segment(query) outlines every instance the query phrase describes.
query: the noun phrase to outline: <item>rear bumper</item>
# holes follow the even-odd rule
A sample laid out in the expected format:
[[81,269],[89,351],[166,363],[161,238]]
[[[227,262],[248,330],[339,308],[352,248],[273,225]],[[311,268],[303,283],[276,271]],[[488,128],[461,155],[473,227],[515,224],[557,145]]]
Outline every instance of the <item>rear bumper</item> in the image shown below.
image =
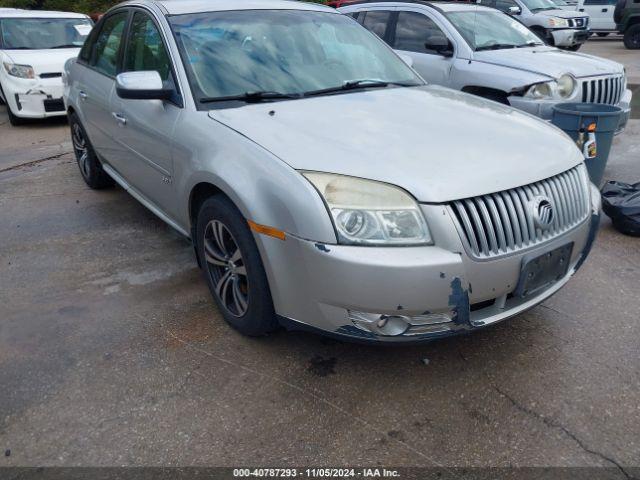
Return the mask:
[[2,87],[6,102],[14,115],[23,118],[45,118],[55,116],[60,116],[66,114],[62,98],[63,94],[63,86],[61,78],[41,79],[21,79],[9,76],[4,76],[2,80]]
[[[476,330],[519,314],[533,307],[557,292],[575,273],[589,253],[599,222],[599,195],[590,217],[570,231],[541,245],[516,254],[489,261],[475,261],[468,257],[446,208],[438,205],[424,205],[423,209],[438,245],[417,247],[375,248],[321,244],[290,236],[285,241],[263,236],[256,237],[267,272],[276,311],[283,324],[290,329],[315,330],[353,340],[380,343],[415,343]],[[518,284],[524,257],[540,255],[569,243],[574,243],[567,274],[532,297],[519,298],[513,294]],[[381,315],[390,318],[403,318],[410,326],[402,333],[375,332],[357,325],[362,318],[377,318]]]

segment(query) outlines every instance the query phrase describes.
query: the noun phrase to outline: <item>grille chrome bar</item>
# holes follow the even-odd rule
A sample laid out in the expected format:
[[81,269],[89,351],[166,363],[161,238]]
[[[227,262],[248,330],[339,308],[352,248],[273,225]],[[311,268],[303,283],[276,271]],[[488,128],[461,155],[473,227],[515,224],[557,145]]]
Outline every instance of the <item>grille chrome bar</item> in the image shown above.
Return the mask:
[[623,93],[623,89],[625,81],[624,75],[618,75],[614,76],[584,79],[581,83],[582,93],[582,103],[599,103],[615,105],[619,103]]
[[[553,177],[509,190],[454,201],[449,204],[449,208],[464,245],[470,256],[478,260],[491,259],[510,254],[535,246],[554,238],[571,229],[587,219],[589,212],[588,179],[585,167],[581,165]],[[546,196],[550,201],[554,211],[551,224],[545,231],[535,224],[533,207],[534,199],[539,196]]]

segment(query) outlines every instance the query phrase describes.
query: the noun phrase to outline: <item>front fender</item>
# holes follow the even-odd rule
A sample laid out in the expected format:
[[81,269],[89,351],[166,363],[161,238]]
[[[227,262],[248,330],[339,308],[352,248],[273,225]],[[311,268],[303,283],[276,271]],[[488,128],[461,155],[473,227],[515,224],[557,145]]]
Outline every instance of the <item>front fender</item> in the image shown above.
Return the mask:
[[454,78],[455,88],[461,90],[465,87],[473,86],[489,88],[501,90],[508,94],[515,91],[521,90],[527,86],[536,83],[552,80],[553,77],[526,70],[496,64],[485,61],[472,60],[470,61],[461,62],[456,66],[456,70]]
[[[180,192],[179,222],[189,231],[191,227],[190,208],[190,194],[198,184],[208,183],[219,189],[233,201],[245,218],[259,224],[273,227],[300,238],[326,243],[337,243],[335,232],[325,205],[318,192],[302,175],[271,153],[247,138],[206,116],[206,111],[203,116],[193,114],[188,117],[202,120],[181,122],[176,129],[175,136],[177,140],[174,155],[175,174],[174,179],[176,191]],[[189,145],[179,139],[190,139]]]

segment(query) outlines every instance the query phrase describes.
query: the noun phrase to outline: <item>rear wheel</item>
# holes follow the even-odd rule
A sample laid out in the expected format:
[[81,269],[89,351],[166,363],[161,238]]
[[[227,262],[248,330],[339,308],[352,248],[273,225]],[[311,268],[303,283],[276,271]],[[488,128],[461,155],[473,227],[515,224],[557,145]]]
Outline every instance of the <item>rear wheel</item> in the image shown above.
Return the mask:
[[627,49],[640,49],[640,23],[636,23],[638,24],[633,25],[628,28],[624,34],[624,44]]
[[245,335],[254,336],[264,335],[275,330],[278,326],[266,274],[255,242],[246,220],[232,202],[222,195],[216,195],[206,200],[202,205],[197,216],[196,237],[196,248],[203,267],[204,276],[213,297],[225,320],[234,328]]
[[69,125],[70,125],[73,148],[81,174],[86,184],[93,189],[102,189],[110,187],[114,185],[113,179],[103,170],[102,166],[89,141],[85,131],[77,115],[72,111],[68,116]]

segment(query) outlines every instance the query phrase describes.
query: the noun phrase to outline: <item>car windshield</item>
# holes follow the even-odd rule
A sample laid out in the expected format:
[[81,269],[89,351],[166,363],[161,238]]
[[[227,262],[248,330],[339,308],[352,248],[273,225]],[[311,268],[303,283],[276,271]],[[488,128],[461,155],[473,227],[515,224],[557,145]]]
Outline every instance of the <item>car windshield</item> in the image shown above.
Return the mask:
[[476,51],[512,48],[519,48],[543,44],[540,39],[526,27],[516,20],[498,11],[469,11],[447,12],[447,17],[460,33],[472,49]]
[[521,0],[528,9],[532,12],[536,12],[548,10],[554,10],[558,9],[557,5],[551,0]]
[[213,12],[173,16],[169,18],[193,91],[201,104],[236,96],[233,100],[272,100],[289,96],[299,97],[305,94],[325,94],[362,88],[395,85],[413,86],[425,83],[377,37],[348,17],[336,13],[290,10],[246,10],[241,11]]
[[91,20],[83,18],[2,18],[0,22],[0,44],[2,49],[26,49],[30,50],[64,48],[81,48],[92,27]]

